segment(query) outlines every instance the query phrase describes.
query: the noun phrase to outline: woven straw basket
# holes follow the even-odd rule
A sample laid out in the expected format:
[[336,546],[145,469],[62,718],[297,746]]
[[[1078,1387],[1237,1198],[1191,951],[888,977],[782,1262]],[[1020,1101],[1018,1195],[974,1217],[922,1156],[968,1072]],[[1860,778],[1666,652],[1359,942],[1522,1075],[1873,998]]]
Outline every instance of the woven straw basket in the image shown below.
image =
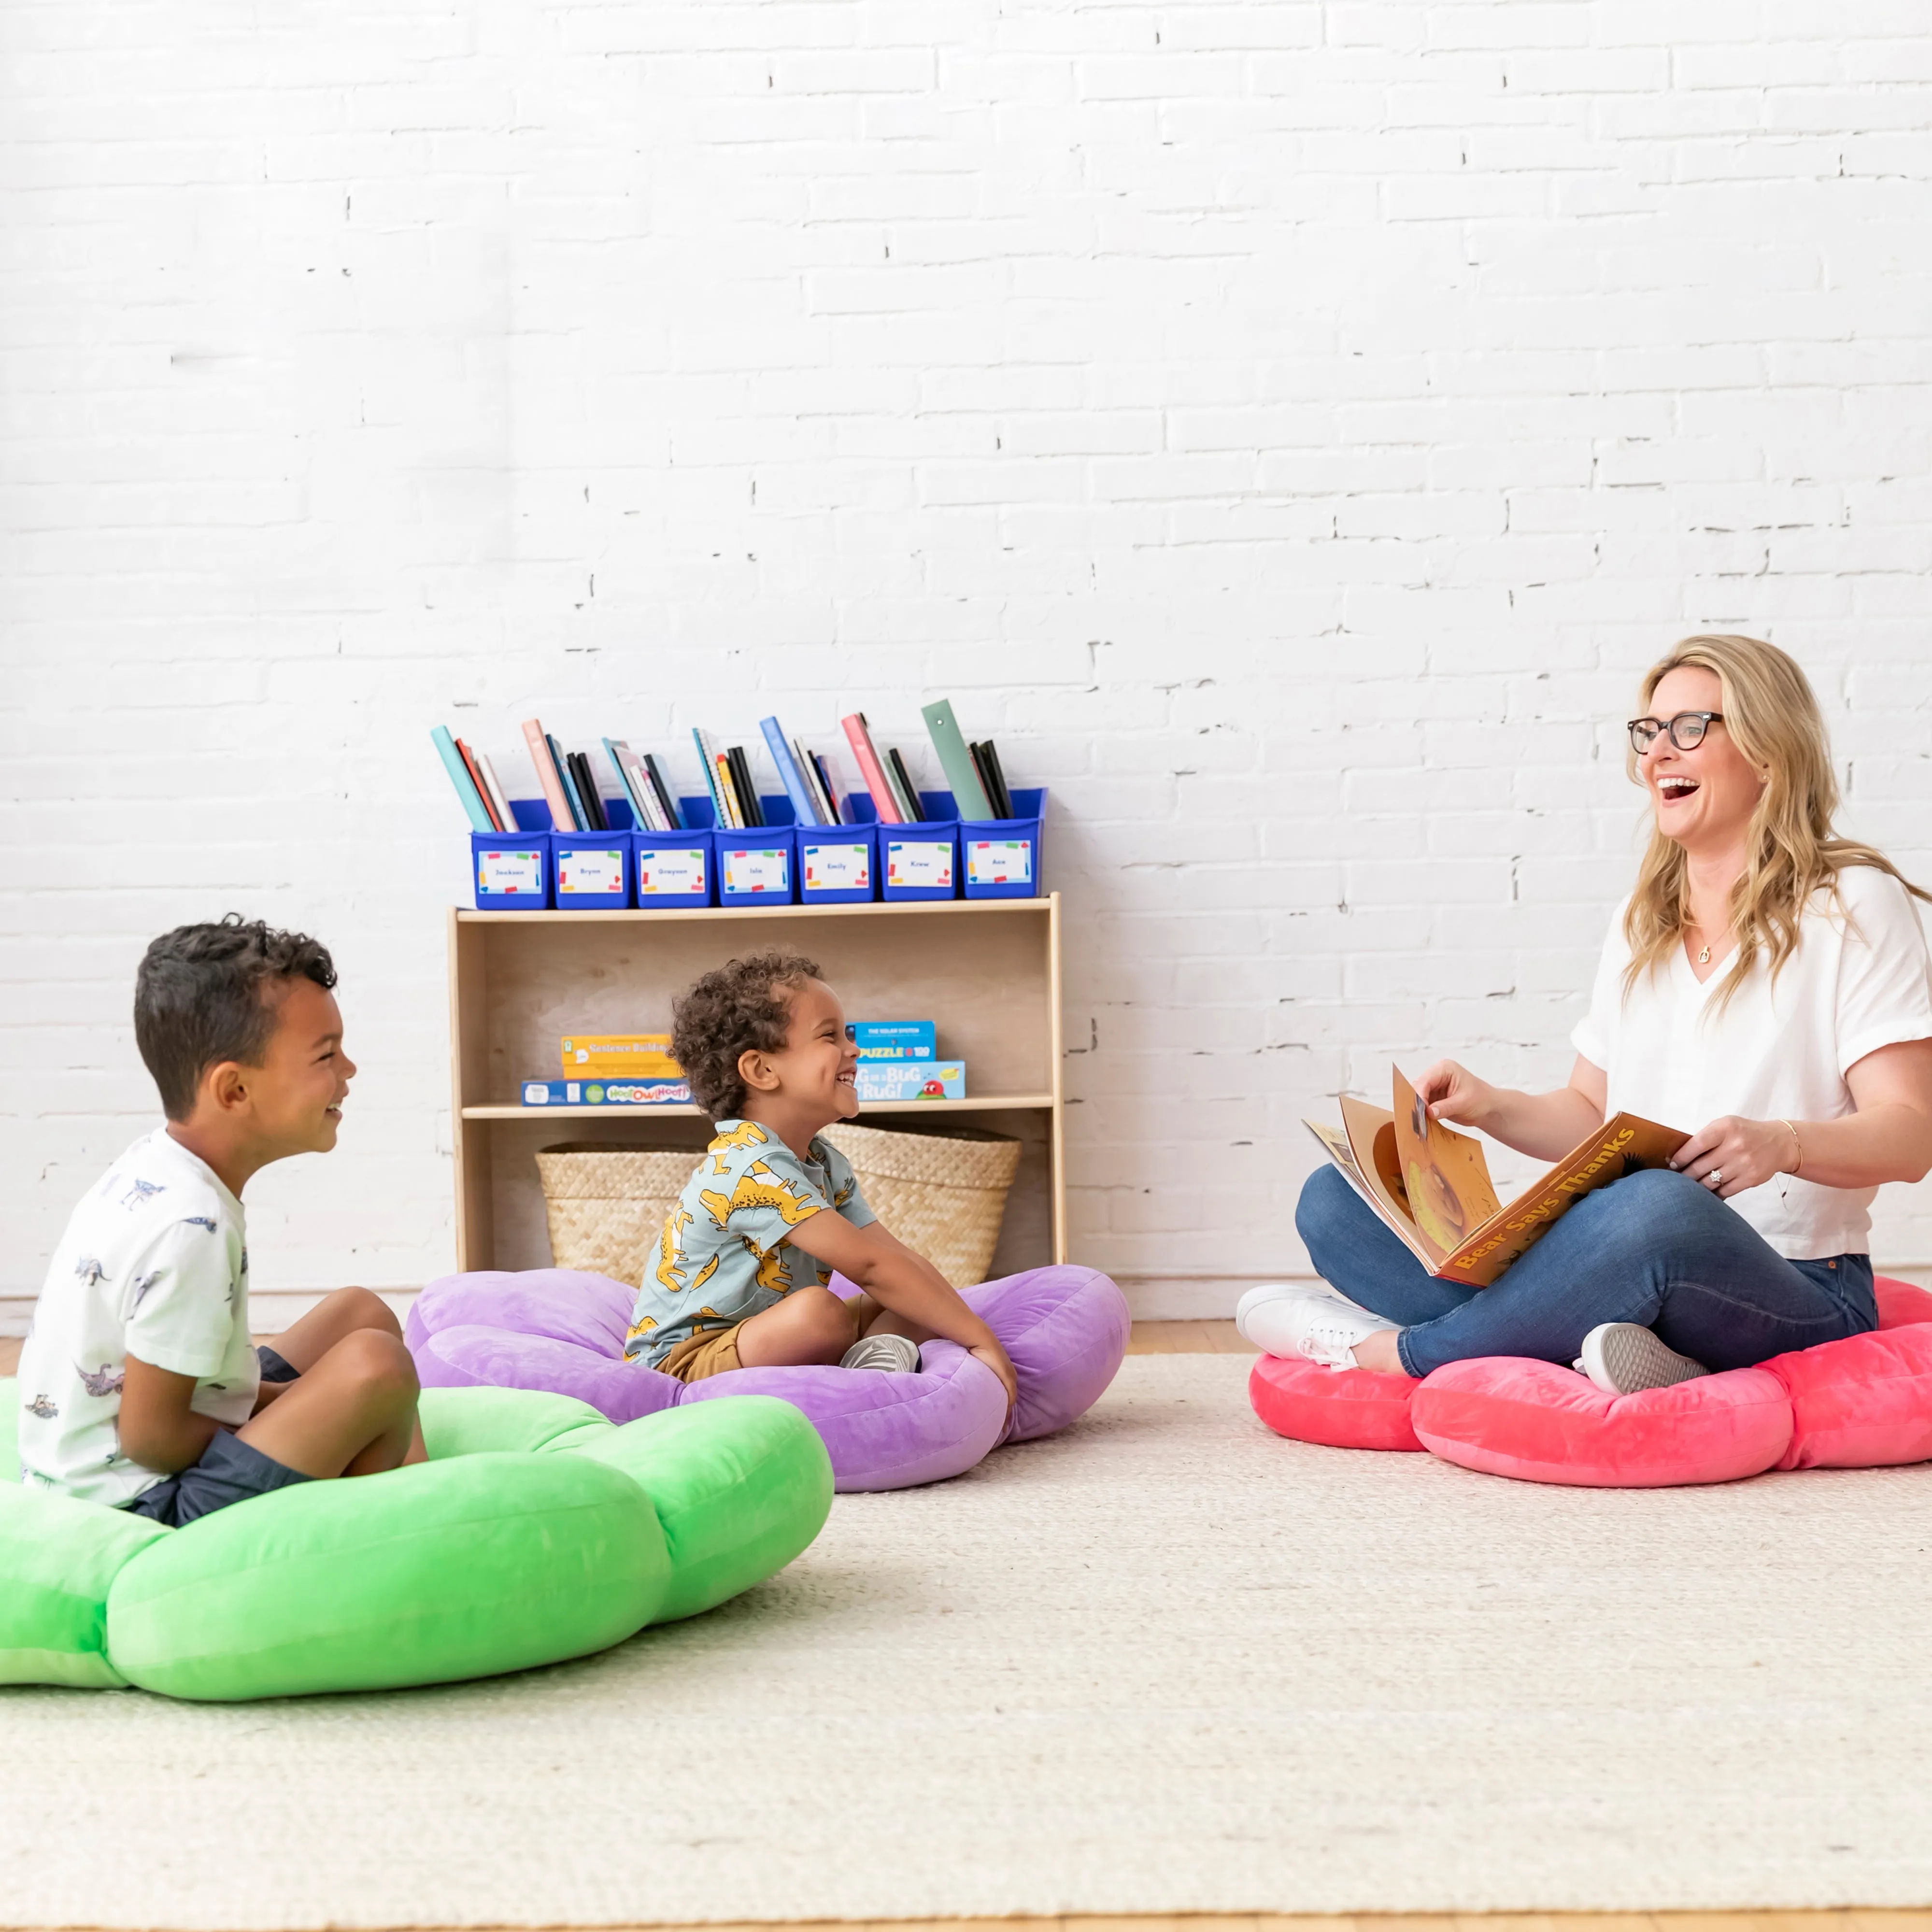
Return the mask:
[[973,1130],[910,1134],[843,1123],[823,1130],[820,1137],[837,1147],[851,1163],[862,1193],[874,1214],[896,1238],[926,1258],[956,1288],[974,1285],[986,1280],[1021,1150],[1018,1141]]
[[[844,1124],[823,1132],[850,1161],[866,1202],[896,1237],[924,1256],[954,1286],[970,1286],[986,1279],[1019,1154],[1018,1142],[970,1130],[913,1135]],[[694,1170],[700,1150],[650,1148],[574,1142],[544,1149],[536,1156],[546,1205],[554,1265],[638,1282],[672,1207]]]
[[675,1149],[647,1148],[596,1143],[566,1143],[544,1149],[536,1157],[544,1196],[554,1266],[603,1274],[634,1286],[642,1280],[647,1255],[657,1244],[666,1219],[697,1166],[701,1150],[689,1145]]

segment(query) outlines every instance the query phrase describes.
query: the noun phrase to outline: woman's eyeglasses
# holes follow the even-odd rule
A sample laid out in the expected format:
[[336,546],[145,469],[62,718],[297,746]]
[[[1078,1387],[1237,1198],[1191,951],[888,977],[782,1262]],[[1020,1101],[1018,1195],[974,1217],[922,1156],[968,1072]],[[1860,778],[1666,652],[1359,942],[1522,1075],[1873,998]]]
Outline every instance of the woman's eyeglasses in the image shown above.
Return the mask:
[[1687,752],[1696,748],[1702,742],[1711,723],[1721,720],[1723,714],[1718,712],[1687,711],[1677,713],[1667,722],[1652,716],[1629,721],[1627,727],[1632,748],[1639,757],[1646,753],[1660,734],[1667,731],[1672,744],[1680,751]]

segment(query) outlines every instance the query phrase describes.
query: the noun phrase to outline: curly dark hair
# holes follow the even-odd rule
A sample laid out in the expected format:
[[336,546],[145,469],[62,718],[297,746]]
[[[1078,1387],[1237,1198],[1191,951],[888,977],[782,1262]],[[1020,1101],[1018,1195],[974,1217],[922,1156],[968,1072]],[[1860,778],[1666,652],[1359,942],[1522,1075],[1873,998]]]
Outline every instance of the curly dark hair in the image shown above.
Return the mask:
[[337,973],[326,947],[307,934],[280,931],[231,912],[220,922],[179,926],[151,942],[137,970],[134,1013],[136,1044],[158,1088],[168,1119],[181,1121],[191,1114],[200,1078],[207,1068],[227,1060],[260,1066],[275,1028],[278,988],[295,977],[304,977],[327,991],[337,985]]
[[745,1104],[746,1088],[737,1066],[740,1055],[750,1050],[775,1052],[784,1047],[789,1032],[790,1011],[786,991],[821,976],[819,964],[797,954],[772,951],[730,962],[702,976],[674,1003],[672,1054],[688,1079],[693,1099],[714,1121],[738,1116]]

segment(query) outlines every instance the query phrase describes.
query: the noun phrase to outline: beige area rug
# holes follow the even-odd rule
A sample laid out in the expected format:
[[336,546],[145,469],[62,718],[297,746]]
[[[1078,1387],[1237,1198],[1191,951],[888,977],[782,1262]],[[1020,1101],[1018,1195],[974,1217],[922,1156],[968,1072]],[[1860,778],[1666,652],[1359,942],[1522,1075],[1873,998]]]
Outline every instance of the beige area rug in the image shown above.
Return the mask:
[[731,1606],[580,1664],[470,1687],[230,1708],[178,1706],[138,1694],[0,1691],[0,1919],[9,1924],[271,1928],[1114,1912],[1622,1909],[1923,1904],[1932,1900],[1932,1469],[1772,1476],[1717,1490],[1604,1493],[1516,1485],[1413,1456],[1333,1452],[1280,1441],[1251,1418],[1238,1357],[1136,1357],[1095,1414],[1060,1439],[1000,1453],[969,1478],[916,1492],[840,1498],[820,1541],[789,1570]]

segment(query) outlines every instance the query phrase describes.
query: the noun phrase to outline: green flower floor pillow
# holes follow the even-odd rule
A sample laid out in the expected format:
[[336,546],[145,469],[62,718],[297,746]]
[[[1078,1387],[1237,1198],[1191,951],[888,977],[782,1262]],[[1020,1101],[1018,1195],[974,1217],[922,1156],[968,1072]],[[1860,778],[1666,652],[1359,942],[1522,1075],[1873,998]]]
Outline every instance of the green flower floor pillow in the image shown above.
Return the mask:
[[[829,1514],[832,1474],[820,1438],[796,1408],[771,1398],[740,1397],[616,1426],[571,1398],[508,1389],[425,1390],[420,1408],[430,1462],[373,1478],[296,1486],[232,1506],[179,1530],[0,1480],[0,1682],[136,1686],[180,1698],[226,1701],[329,1690],[389,1688],[500,1673],[592,1653],[653,1624],[697,1613],[770,1576],[810,1544]],[[12,1474],[17,1390],[0,1381],[0,1475]]]

